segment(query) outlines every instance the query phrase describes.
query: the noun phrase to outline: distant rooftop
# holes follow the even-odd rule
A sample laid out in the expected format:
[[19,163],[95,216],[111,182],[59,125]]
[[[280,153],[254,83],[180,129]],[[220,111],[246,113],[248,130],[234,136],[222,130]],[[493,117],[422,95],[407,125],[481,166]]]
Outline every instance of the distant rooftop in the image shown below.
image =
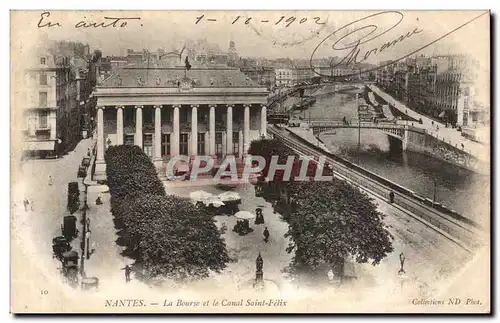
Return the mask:
[[[180,82],[185,82],[185,71],[184,67],[162,68],[126,67],[126,68],[114,70],[114,74],[104,80],[98,87],[178,87]],[[186,76],[193,87],[216,87],[220,88],[229,87],[262,87],[254,82],[238,69],[223,67],[215,67],[193,68],[186,72]]]

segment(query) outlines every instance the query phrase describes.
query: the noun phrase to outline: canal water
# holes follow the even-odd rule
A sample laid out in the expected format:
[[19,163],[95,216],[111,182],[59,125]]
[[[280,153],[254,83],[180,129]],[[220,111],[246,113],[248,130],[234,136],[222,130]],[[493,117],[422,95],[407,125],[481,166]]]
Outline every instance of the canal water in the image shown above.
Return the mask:
[[[478,174],[458,167],[441,160],[418,153],[407,151],[397,155],[389,154],[389,138],[384,134],[376,130],[362,129],[360,150],[358,150],[358,129],[339,129],[322,135],[319,138],[335,153],[375,173],[409,189],[421,196],[432,199],[435,193],[436,201],[460,213],[464,216],[483,223],[489,223],[490,187],[490,180],[488,176]],[[357,105],[354,93],[335,93],[332,88],[323,88],[314,93],[317,99],[316,103],[304,112],[296,114],[307,118],[321,117],[340,118],[357,118]],[[361,98],[357,103],[361,103]]]

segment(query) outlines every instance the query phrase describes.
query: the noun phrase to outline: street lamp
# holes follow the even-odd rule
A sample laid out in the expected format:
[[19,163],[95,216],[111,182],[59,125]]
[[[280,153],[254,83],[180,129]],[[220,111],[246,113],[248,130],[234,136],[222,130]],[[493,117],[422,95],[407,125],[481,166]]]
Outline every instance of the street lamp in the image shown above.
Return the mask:
[[398,274],[400,274],[400,275],[404,273],[405,273],[404,266],[405,257],[402,251],[399,256],[400,260],[400,264],[401,266],[399,272],[398,270]]
[[85,236],[86,241],[85,245],[85,249],[86,259],[89,260],[90,256],[89,247],[90,243],[91,231],[87,228]]
[[257,258],[256,259],[256,275],[254,287],[261,288],[263,284],[263,260],[261,256],[261,255],[260,251],[259,254]]
[[435,179],[433,179],[434,186],[433,193],[433,206],[436,202],[436,198],[437,188],[437,180]]
[[360,108],[360,107],[358,103],[358,98],[359,94],[357,92],[356,94],[356,103],[358,115],[358,166],[360,163],[360,150],[361,152],[360,145],[360,141],[361,125]]

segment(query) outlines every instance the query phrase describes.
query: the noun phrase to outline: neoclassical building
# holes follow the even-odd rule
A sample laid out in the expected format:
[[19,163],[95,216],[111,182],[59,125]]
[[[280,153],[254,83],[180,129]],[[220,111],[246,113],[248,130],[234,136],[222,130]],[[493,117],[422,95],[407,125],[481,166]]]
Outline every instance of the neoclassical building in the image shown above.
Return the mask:
[[172,68],[156,68],[130,67],[116,70],[113,74],[99,83],[93,93],[97,100],[97,154],[95,176],[97,180],[105,178],[104,152],[111,145],[139,145],[159,169],[171,157],[179,155],[208,155],[223,158],[228,155],[242,158],[248,148],[250,141],[266,135],[266,107],[268,92],[264,86],[257,85],[237,69],[225,67],[201,68],[193,68],[187,71],[182,67]]

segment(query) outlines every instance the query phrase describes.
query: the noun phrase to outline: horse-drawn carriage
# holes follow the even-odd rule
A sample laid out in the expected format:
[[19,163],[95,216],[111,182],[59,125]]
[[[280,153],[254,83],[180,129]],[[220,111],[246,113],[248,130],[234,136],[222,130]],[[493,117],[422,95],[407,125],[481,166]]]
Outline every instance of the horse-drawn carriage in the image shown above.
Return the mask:
[[52,243],[53,254],[53,258],[56,258],[62,261],[63,256],[63,252],[64,253],[71,250],[71,247],[67,239],[63,236],[60,236],[53,238]]
[[78,253],[75,251],[67,251],[62,254],[62,272],[65,278],[67,279],[68,283],[74,287],[77,287],[78,283]]
[[76,216],[71,215],[69,216],[65,216],[63,219],[63,225],[62,223],[61,228],[62,236],[64,236],[68,242],[72,240],[78,236],[78,231],[76,226],[77,220]]
[[84,157],[82,160],[81,164],[79,165],[78,172],[78,176],[76,177],[85,177],[87,174],[87,168],[89,167],[90,163],[90,157]]

